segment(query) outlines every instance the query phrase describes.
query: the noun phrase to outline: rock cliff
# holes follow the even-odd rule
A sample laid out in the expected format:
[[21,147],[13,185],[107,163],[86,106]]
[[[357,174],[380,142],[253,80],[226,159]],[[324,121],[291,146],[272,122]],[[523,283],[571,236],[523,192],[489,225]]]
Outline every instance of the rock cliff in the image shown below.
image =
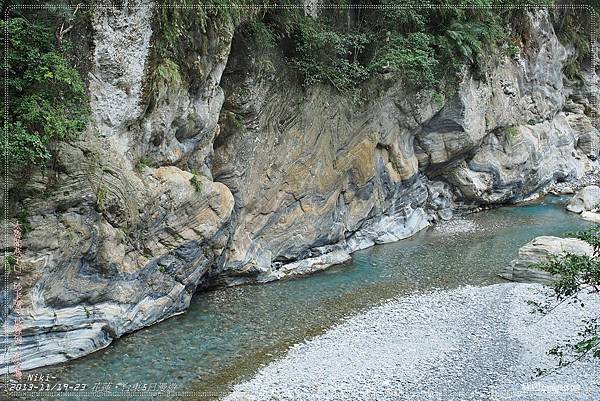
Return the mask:
[[[101,349],[120,336],[185,311],[195,290],[204,286],[268,281],[311,272],[348,260],[354,250],[407,237],[462,208],[522,201],[542,191],[553,182],[574,180],[597,167],[599,134],[590,117],[594,102],[586,90],[573,88],[561,72],[568,50],[558,40],[545,10],[527,13],[532,34],[517,57],[502,56],[488,76],[476,78],[466,71],[457,93],[439,104],[427,90],[411,95],[401,82],[367,83],[368,101],[356,102],[327,86],[302,87],[295,79],[277,48],[259,55],[233,24],[213,16],[208,18],[205,33],[193,32],[185,64],[193,80],[156,82],[152,54],[155,23],[150,3],[94,10],[94,47],[89,83],[92,120],[82,139],[60,145],[55,165],[48,175],[34,174],[20,203],[28,209],[30,229],[24,241],[19,312],[12,280],[5,292],[9,313],[6,325],[10,337],[21,324],[23,343],[17,350],[11,342],[9,361],[0,365],[14,371],[14,356],[18,352],[23,370],[59,362]],[[597,81],[594,71],[589,71],[585,81],[588,89]]]

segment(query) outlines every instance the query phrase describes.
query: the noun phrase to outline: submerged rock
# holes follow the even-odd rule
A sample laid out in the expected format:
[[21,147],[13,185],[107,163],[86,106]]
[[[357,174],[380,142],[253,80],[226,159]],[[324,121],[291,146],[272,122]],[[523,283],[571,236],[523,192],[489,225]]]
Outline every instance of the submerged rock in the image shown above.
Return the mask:
[[536,238],[519,249],[517,258],[513,260],[510,264],[500,276],[509,280],[521,282],[535,282],[545,284],[550,284],[553,280],[553,276],[549,273],[535,268],[531,265],[542,263],[548,260],[549,256],[555,256],[569,254],[593,256],[594,250],[590,244],[582,240],[573,238],[562,238],[550,236],[541,236]]

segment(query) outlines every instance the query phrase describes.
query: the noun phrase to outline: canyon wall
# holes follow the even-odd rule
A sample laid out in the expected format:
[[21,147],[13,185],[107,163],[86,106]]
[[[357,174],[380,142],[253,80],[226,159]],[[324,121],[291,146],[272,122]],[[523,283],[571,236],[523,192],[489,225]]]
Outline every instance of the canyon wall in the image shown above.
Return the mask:
[[[590,93],[598,78],[589,70],[582,89],[569,84],[561,72],[569,50],[559,42],[545,10],[528,13],[532,33],[516,57],[500,56],[487,76],[476,78],[466,71],[456,94],[438,102],[429,90],[411,94],[400,81],[367,82],[360,100],[352,99],[327,86],[301,87],[278,50],[258,51],[231,24],[217,17],[209,17],[205,32],[191,32],[191,51],[183,61],[194,80],[152,87],[151,58],[155,27],[151,5],[145,3],[94,11],[94,51],[88,80],[93,120],[80,140],[60,144],[56,163],[48,174],[36,173],[28,180],[29,193],[21,202],[28,209],[31,229],[24,240],[18,312],[12,281],[6,290],[10,358],[0,364],[12,371],[17,353],[22,370],[60,362],[101,349],[120,336],[185,311],[197,288],[268,281],[311,272],[348,260],[352,251],[376,244],[402,239],[463,209],[521,201],[543,191],[555,181],[573,181],[597,167],[599,133],[590,116],[595,104]],[[18,322],[24,342],[17,350],[11,340]]]

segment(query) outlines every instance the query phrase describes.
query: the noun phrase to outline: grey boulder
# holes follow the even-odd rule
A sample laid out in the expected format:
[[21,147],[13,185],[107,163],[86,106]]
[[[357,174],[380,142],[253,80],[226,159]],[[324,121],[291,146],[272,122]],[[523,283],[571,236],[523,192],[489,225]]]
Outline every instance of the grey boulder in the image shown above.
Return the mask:
[[569,254],[593,256],[593,247],[585,241],[573,238],[562,238],[551,236],[539,236],[526,244],[519,249],[517,258],[513,260],[510,264],[499,276],[512,281],[525,282],[535,282],[545,284],[550,284],[553,280],[552,274],[533,267],[532,265],[545,262],[552,256],[556,256]]
[[567,206],[567,210],[576,213],[581,213],[585,211],[593,211],[599,207],[600,207],[600,187],[594,185],[590,185],[592,186],[587,186],[582,189],[572,198]]

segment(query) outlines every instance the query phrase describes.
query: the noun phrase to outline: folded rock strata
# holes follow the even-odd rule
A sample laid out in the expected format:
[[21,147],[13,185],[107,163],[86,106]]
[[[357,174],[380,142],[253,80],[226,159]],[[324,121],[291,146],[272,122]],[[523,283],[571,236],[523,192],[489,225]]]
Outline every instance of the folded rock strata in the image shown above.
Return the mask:
[[[14,357],[19,354],[23,370],[80,357],[107,345],[117,337],[185,311],[195,290],[204,286],[267,281],[313,272],[348,260],[353,250],[408,237],[439,219],[450,219],[458,206],[509,203],[527,199],[554,182],[574,180],[597,165],[596,140],[599,134],[585,110],[592,102],[563,83],[562,67],[567,53],[558,40],[545,10],[528,13],[532,33],[527,51],[514,60],[502,56],[485,83],[466,73],[456,96],[439,106],[428,91],[408,96],[402,82],[391,82],[358,105],[333,89],[321,85],[305,90],[295,79],[278,48],[259,55],[231,23],[210,15],[204,32],[193,33],[185,60],[178,60],[193,80],[157,85],[152,53],[155,21],[150,3],[129,2],[118,7],[97,9],[92,17],[94,50],[89,80],[92,121],[81,139],[60,145],[50,177],[33,173],[18,206],[28,209],[30,230],[23,243],[20,279],[11,279],[0,300],[9,313],[5,324],[10,355],[0,363],[0,368],[15,371]],[[12,338],[17,324],[22,328],[23,344],[17,348]],[[21,284],[19,310],[13,284]],[[21,184],[15,178],[7,183],[14,190]]]

